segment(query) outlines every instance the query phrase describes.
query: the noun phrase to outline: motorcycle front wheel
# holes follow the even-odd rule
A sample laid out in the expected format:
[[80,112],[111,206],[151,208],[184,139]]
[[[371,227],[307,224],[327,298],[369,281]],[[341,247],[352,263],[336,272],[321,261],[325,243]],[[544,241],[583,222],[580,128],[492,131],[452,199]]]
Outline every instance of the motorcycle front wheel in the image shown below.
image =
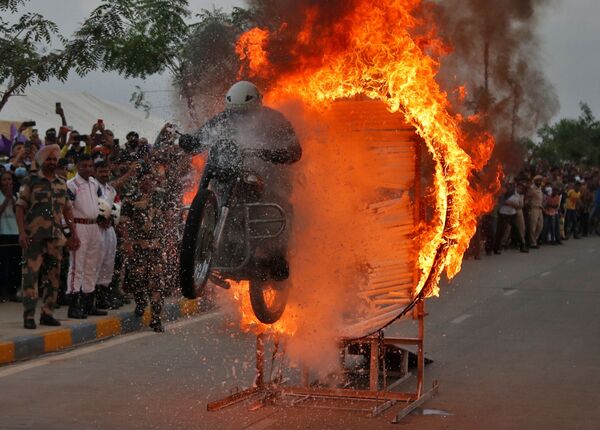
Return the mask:
[[203,295],[210,272],[214,249],[214,233],[218,218],[218,208],[216,196],[212,191],[205,189],[200,189],[195,197],[189,210],[185,226],[180,253],[180,282],[182,293],[186,298],[194,299]]
[[258,320],[265,324],[272,324],[278,321],[281,317],[286,307],[289,294],[289,286],[282,286],[282,282],[278,282],[271,280],[266,281],[258,280],[250,280],[249,291],[252,308]]

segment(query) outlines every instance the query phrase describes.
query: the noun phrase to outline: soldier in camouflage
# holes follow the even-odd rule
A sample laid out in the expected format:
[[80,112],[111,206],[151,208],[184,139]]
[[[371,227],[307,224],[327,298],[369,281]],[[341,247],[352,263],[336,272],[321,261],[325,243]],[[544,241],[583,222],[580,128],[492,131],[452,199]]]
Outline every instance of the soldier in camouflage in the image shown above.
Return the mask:
[[120,232],[123,238],[123,250],[128,262],[127,266],[126,282],[134,296],[136,304],[135,312],[137,316],[142,316],[150,300],[151,319],[150,326],[155,332],[164,332],[161,321],[161,317],[164,300],[168,289],[164,279],[166,270],[166,234],[165,230],[166,198],[164,189],[160,188],[161,182],[156,172],[151,172],[149,166],[144,163],[137,176],[137,185],[135,189],[123,203],[121,214]]
[[[44,294],[40,320],[41,325],[59,326],[60,322],[53,317],[53,310],[59,286],[60,265],[62,257],[62,248],[66,243],[69,247],[77,248],[79,243],[73,220],[72,208],[67,196],[66,183],[55,174],[60,150],[58,144],[44,146],[36,155],[36,162],[39,169],[26,178],[19,191],[19,197],[16,203],[16,215],[19,232],[19,242],[23,250],[24,267],[22,273],[22,280],[24,311],[24,327],[28,329],[36,329],[34,318],[38,295],[38,280],[42,267],[47,279],[47,287]],[[70,237],[67,243],[61,224],[63,217],[70,232]]]

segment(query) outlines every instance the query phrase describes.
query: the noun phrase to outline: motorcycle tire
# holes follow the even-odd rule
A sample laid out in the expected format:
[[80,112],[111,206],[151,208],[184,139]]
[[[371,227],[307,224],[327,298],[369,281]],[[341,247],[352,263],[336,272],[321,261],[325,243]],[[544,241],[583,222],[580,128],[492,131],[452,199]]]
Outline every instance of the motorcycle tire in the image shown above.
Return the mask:
[[[212,257],[212,238],[218,217],[218,209],[217,198],[212,191],[205,189],[200,189],[192,202],[186,221],[180,251],[179,271],[182,294],[189,299],[195,299],[203,295],[210,273],[210,261]],[[198,263],[201,263],[202,270],[199,270]],[[196,261],[200,259],[205,261]]]
[[280,288],[274,288],[273,284],[278,282],[271,280],[266,281],[258,280],[251,280],[249,287],[250,300],[252,308],[258,320],[265,324],[272,324],[278,321],[284,312],[288,301],[289,291],[288,287]]

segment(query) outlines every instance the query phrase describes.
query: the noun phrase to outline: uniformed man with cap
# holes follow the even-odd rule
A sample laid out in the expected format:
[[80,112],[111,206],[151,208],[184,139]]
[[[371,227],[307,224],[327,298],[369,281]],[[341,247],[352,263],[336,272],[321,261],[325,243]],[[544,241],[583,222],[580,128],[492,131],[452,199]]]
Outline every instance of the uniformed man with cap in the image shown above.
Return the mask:
[[74,219],[77,229],[80,242],[80,248],[71,252],[69,258],[70,265],[67,280],[67,293],[70,302],[68,314],[69,318],[82,319],[90,315],[107,315],[105,311],[98,310],[95,305],[95,288],[101,251],[102,237],[98,223],[99,211],[99,198],[100,188],[98,182],[92,177],[93,171],[92,157],[88,154],[80,154],[77,164],[77,173],[75,177],[67,181],[68,195],[72,202]]
[[527,214],[528,240],[530,248],[535,249],[539,248],[538,240],[543,230],[543,197],[542,184],[544,179],[542,175],[538,175],[533,178],[533,183],[527,190],[525,198],[525,205],[527,209]]
[[115,188],[109,183],[110,177],[110,169],[107,161],[101,159],[94,162],[95,170],[95,177],[98,182],[99,188],[101,215],[99,224],[101,229],[102,243],[102,250],[99,258],[98,273],[96,283],[97,307],[100,309],[117,308],[120,303],[115,302],[116,297],[110,289],[111,282],[113,278],[117,246],[117,238],[114,226],[118,219],[113,215],[120,206],[120,198]]
[[150,171],[149,166],[143,165],[137,176],[138,181],[135,193],[125,200],[122,208],[121,231],[123,235],[123,248],[128,261],[126,278],[129,289],[133,292],[136,304],[135,313],[141,317],[150,300],[151,318],[150,327],[156,332],[164,332],[161,317],[164,299],[168,291],[168,287],[164,280],[166,255],[165,254],[165,211],[166,199],[165,192],[160,186],[156,173]]
[[67,241],[62,230],[61,222],[63,217],[70,231],[69,247],[76,249],[79,244],[77,230],[74,224],[71,204],[67,196],[67,187],[64,181],[55,175],[55,171],[61,147],[55,144],[44,146],[37,154],[35,159],[38,169],[25,179],[21,187],[16,205],[16,215],[19,232],[19,241],[23,251],[24,265],[22,275],[24,314],[24,327],[28,329],[36,329],[34,318],[38,295],[38,279],[43,266],[47,282],[41,311],[40,325],[59,326],[60,322],[53,317],[53,311],[59,286],[59,278],[62,248]]

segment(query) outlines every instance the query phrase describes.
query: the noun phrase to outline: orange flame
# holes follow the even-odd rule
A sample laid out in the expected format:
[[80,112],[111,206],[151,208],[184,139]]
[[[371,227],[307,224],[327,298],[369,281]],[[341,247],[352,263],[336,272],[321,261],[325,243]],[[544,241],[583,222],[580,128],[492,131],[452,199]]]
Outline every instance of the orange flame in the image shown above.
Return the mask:
[[[249,69],[257,73],[268,61],[266,52],[264,48],[269,36],[269,31],[258,28],[254,28],[243,34],[239,39],[236,48],[236,53],[242,61],[247,60]],[[241,75],[242,70],[240,70]]]
[[249,293],[249,281],[242,281],[238,282],[231,280],[227,280],[230,287],[231,294],[236,302],[239,303],[240,323],[242,330],[258,334],[260,333],[281,334],[294,335],[297,329],[295,322],[295,311],[288,306],[285,311],[287,317],[281,319],[273,324],[267,325],[260,322],[256,317],[252,309]]
[[192,202],[197,192],[198,185],[202,176],[202,172],[203,172],[206,161],[206,156],[203,154],[193,156],[192,161],[192,167],[191,172],[192,176],[189,182],[190,186],[184,191],[183,200],[183,205],[190,205]]
[[[491,209],[493,202],[492,193],[475,191],[470,185],[472,171],[485,165],[490,157],[494,142],[490,135],[481,136],[474,142],[466,142],[460,127],[461,118],[450,115],[448,97],[435,80],[439,63],[424,51],[422,38],[416,41],[409,32],[419,23],[412,14],[421,0],[363,0],[347,19],[353,25],[347,26],[349,45],[342,50],[337,46],[324,46],[323,65],[280,74],[272,68],[265,51],[265,31],[254,29],[242,36],[238,47],[248,56],[250,76],[258,75],[275,77],[275,82],[266,97],[267,103],[278,104],[288,99],[300,98],[304,104],[319,109],[336,100],[361,95],[384,102],[391,112],[402,112],[423,139],[435,164],[434,189],[434,202],[435,216],[423,229],[419,239],[421,246],[418,258],[418,265],[421,276],[415,290],[416,296],[424,287],[426,296],[438,295],[438,285],[443,270],[450,279],[460,271],[463,256],[475,231],[479,215]],[[309,31],[313,15],[307,14],[304,31],[299,34],[297,44],[328,43]],[[261,50],[243,49],[249,45],[247,40],[260,34]],[[463,147],[473,147],[477,149],[471,157]],[[442,46],[438,41],[432,40],[431,46]]]

